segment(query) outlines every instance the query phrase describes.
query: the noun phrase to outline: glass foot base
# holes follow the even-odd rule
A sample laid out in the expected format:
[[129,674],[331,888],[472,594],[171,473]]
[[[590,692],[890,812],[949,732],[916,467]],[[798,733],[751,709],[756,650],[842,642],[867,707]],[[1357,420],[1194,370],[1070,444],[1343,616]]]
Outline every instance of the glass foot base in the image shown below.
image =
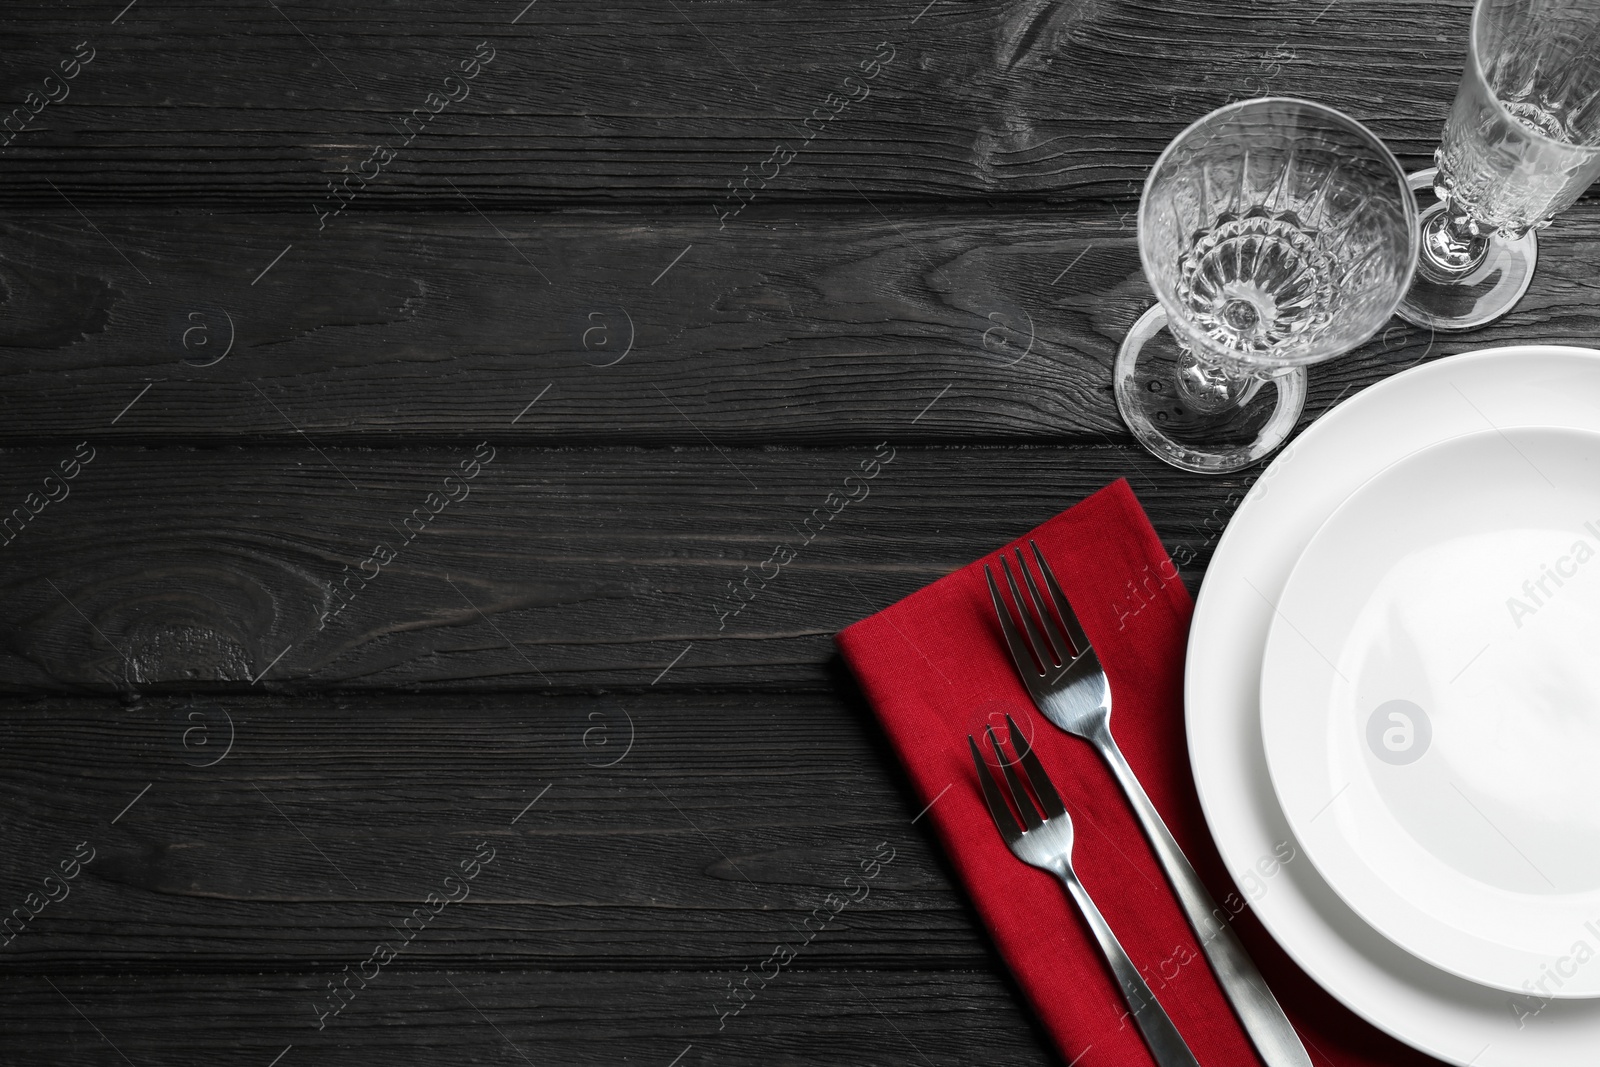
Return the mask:
[[[1518,239],[1490,238],[1482,257],[1468,270],[1459,272],[1443,269],[1423,247],[1412,284],[1396,313],[1407,322],[1440,330],[1461,331],[1485,325],[1508,314],[1527,292],[1537,261],[1537,238],[1533,231]],[[1419,225],[1425,234],[1429,223],[1442,213],[1445,207],[1431,195],[1435,168],[1408,175],[1408,185],[1419,194]]]
[[1306,372],[1296,368],[1270,378],[1255,377],[1237,380],[1231,388],[1214,384],[1208,389],[1194,359],[1165,328],[1168,316],[1159,303],[1141,316],[1124,339],[1114,367],[1114,393],[1124,421],[1144,447],[1169,465],[1190,471],[1215,474],[1235,471],[1260,461],[1281,446],[1291,432],[1304,404]]

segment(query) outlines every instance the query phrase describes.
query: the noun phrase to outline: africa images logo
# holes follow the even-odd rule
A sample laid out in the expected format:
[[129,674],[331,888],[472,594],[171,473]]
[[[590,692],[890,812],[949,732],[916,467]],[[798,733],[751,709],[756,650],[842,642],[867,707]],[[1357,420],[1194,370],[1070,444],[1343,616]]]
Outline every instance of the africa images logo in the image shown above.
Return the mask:
[[1366,722],[1366,737],[1368,746],[1380,761],[1393,765],[1404,765],[1416,762],[1427,752],[1431,741],[1431,722],[1427,714],[1418,704],[1402,699],[1388,700],[1377,707]]

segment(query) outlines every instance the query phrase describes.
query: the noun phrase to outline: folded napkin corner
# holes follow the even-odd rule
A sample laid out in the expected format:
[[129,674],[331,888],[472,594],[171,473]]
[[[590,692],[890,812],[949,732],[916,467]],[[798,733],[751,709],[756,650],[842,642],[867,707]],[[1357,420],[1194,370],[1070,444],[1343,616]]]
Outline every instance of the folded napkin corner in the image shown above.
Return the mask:
[[1004,959],[1064,1058],[1078,1067],[1120,1067],[1153,1063],[1097,946],[1056,879],[1015,859],[1003,843],[982,801],[966,738],[1014,717],[1056,784],[1075,825],[1074,864],[1082,881],[1202,1064],[1232,1067],[1259,1062],[1213,975],[1123,794],[1091,746],[1044,721],[1012,668],[982,568],[1036,541],[1072,605],[1111,682],[1117,742],[1174,835],[1219,901],[1227,902],[1239,932],[1319,1062],[1341,1067],[1430,1062],[1359,1020],[1306,978],[1260,928],[1228,878],[1203,819],[1188,762],[1183,710],[1183,669],[1192,599],[1128,482],[1120,478],[1013,541],[837,633],[835,640],[914,784],[922,808]]

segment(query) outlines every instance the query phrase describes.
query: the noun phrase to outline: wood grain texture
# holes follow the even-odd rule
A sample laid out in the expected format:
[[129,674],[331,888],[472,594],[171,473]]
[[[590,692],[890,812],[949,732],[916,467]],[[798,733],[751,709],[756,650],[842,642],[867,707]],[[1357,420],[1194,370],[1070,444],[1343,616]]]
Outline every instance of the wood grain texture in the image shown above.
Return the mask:
[[[1119,476],[1130,476],[1172,550],[1187,545],[1185,574],[1193,579],[1252,474],[1205,480],[1173,472],[1142,452],[1118,448],[900,448],[871,480],[843,481],[875,465],[875,449],[498,449],[470,482],[459,478],[475,449],[99,449],[58,503],[38,495],[63,457],[45,449],[8,453],[0,488],[8,505],[44,504],[2,548],[0,676],[7,688],[132,690],[322,686],[474,688],[827,685],[833,632],[1006,542]],[[777,544],[788,544],[798,555],[763,586]]]
[[[1084,213],[1050,220],[972,216],[900,224],[873,213],[808,212],[798,217],[745,222],[719,236],[714,218],[622,216],[482,217],[475,214],[367,217],[317,234],[281,217],[142,218],[90,228],[75,216],[10,227],[0,255],[0,283],[12,314],[0,327],[0,415],[12,442],[50,437],[211,442],[270,439],[375,444],[400,436],[426,440],[485,434],[512,441],[748,445],[863,440],[912,426],[927,439],[985,436],[1019,439],[1093,438],[1120,432],[1104,386],[1117,331],[1143,310],[1136,251],[1114,222]],[[125,251],[151,284],[146,285],[117,252]]]
[[[11,858],[0,878],[0,915],[11,915],[82,841],[93,856],[59,902],[48,903],[20,930],[0,931],[0,972],[66,974],[337,969],[364,958],[430,894],[460,894],[448,877],[469,888],[407,945],[407,968],[586,970],[716,969],[758,963],[832,893],[864,892],[805,946],[797,967],[985,969],[993,955],[947,871],[868,709],[847,685],[823,694],[385,696],[156,698],[128,707],[109,700],[55,699],[10,706],[0,768],[0,814]],[[471,880],[462,873],[481,841],[496,854]],[[882,845],[893,858],[869,881],[861,871]]]
[[[1037,215],[795,211],[717,231],[692,217],[450,215],[359,219],[305,245],[296,224],[265,216],[109,221],[95,230],[73,215],[0,228],[0,442],[264,443],[384,445],[419,441],[717,446],[869,444],[889,437],[909,443],[1131,444],[1110,394],[1111,365],[1128,325],[1151,303],[1128,220],[1088,209]],[[1328,402],[1420,361],[1496,344],[1538,342],[1589,345],[1600,331],[1593,264],[1600,255],[1600,205],[1579,205],[1544,234],[1538,275],[1518,310],[1492,327],[1463,336],[1435,335],[1395,320],[1360,352],[1314,367],[1311,418]],[[152,282],[142,283],[119,250]]]
[[[95,850],[66,893],[0,948],[0,1043],[19,1061],[210,1063],[223,1052],[269,1060],[279,1052],[380,1063],[518,1062],[510,1041],[541,1062],[667,1062],[693,1044],[685,1063],[902,1063],[920,1054],[973,1056],[989,1063],[1039,1063],[1044,1049],[936,853],[865,709],[847,696],[643,695],[623,701],[577,696],[154,699],[131,706],[86,698],[11,704],[0,770],[0,814],[10,846],[0,900],[19,905],[81,840]],[[728,992],[793,932],[885,843],[894,856],[869,882],[870,894],[833,918],[745,1008],[719,1024]],[[327,984],[361,961],[452,875],[471,892],[416,932],[399,959],[358,985],[348,1007],[326,1020]],[[495,857],[468,880],[460,864],[491,841]]]
[[90,979],[41,976],[14,979],[4,995],[0,1039],[16,1062],[126,1067],[128,1063],[204,1067],[227,1061],[267,1066],[292,1045],[280,1063],[372,1065],[604,1063],[672,1067],[722,1067],[760,1063],[789,1067],[893,1067],[910,1063],[1045,1064],[1057,1061],[1009,986],[991,972],[789,972],[720,1032],[715,1008],[727,982],[742,972],[570,973],[487,970],[384,973],[335,1022],[318,1032],[313,1007],[327,977],[322,974],[120,976]]
[[[637,0],[602,7],[566,0],[506,0],[469,6],[426,0],[385,5],[285,3],[242,7],[205,1],[136,6],[118,21],[115,1],[91,8],[8,3],[0,29],[9,45],[0,99],[15,108],[86,38],[97,51],[62,102],[45,106],[0,155],[0,207],[34,209],[68,196],[83,209],[140,202],[183,209],[264,204],[309,215],[328,178],[355,171],[380,143],[400,151],[356,207],[437,206],[464,194],[483,206],[693,200],[706,212],[782,143],[801,150],[808,133],[802,122],[834,94],[860,93],[843,82],[887,40],[896,58],[758,196],[766,200],[1129,196],[1166,142],[1194,118],[1229,100],[1268,94],[1311,96],[1368,122],[1414,164],[1433,150],[1464,59],[1467,22],[1465,0],[1341,0],[1328,6],[1277,0],[1202,5],[1165,0],[1013,1],[978,4],[908,0],[866,8],[837,1],[683,0],[675,8]],[[483,40],[497,51],[464,100],[447,106],[405,147],[400,125]]]

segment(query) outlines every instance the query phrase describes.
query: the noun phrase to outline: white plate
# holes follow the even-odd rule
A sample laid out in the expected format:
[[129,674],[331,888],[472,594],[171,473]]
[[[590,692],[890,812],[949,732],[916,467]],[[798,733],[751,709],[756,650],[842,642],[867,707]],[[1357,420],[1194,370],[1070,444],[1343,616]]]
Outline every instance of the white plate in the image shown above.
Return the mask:
[[1220,541],[1198,599],[1186,667],[1187,730],[1192,764],[1206,819],[1229,869],[1271,934],[1307,973],[1354,1011],[1399,1039],[1460,1067],[1593,1067],[1600,1042],[1600,1001],[1519,996],[1473,983],[1427,964],[1376,932],[1341,900],[1303,856],[1279,865],[1295,841],[1269,781],[1259,724],[1259,688],[1264,648],[1275,604],[1301,551],[1334,510],[1367,479],[1399,459],[1442,440],[1497,427],[1561,426],[1600,431],[1600,353],[1573,348],[1521,347],[1451,357],[1395,376],[1359,394],[1312,425],[1258,479]]
[[1470,980],[1517,992],[1543,979],[1549,997],[1593,997],[1600,989],[1600,624],[1600,434],[1572,428],[1512,428],[1460,436],[1415,453],[1376,475],[1340,506],[1309,542],[1281,596],[1266,646],[1261,693],[1262,730],[1272,782],[1297,839],[1330,886],[1375,929],[1420,958]]

